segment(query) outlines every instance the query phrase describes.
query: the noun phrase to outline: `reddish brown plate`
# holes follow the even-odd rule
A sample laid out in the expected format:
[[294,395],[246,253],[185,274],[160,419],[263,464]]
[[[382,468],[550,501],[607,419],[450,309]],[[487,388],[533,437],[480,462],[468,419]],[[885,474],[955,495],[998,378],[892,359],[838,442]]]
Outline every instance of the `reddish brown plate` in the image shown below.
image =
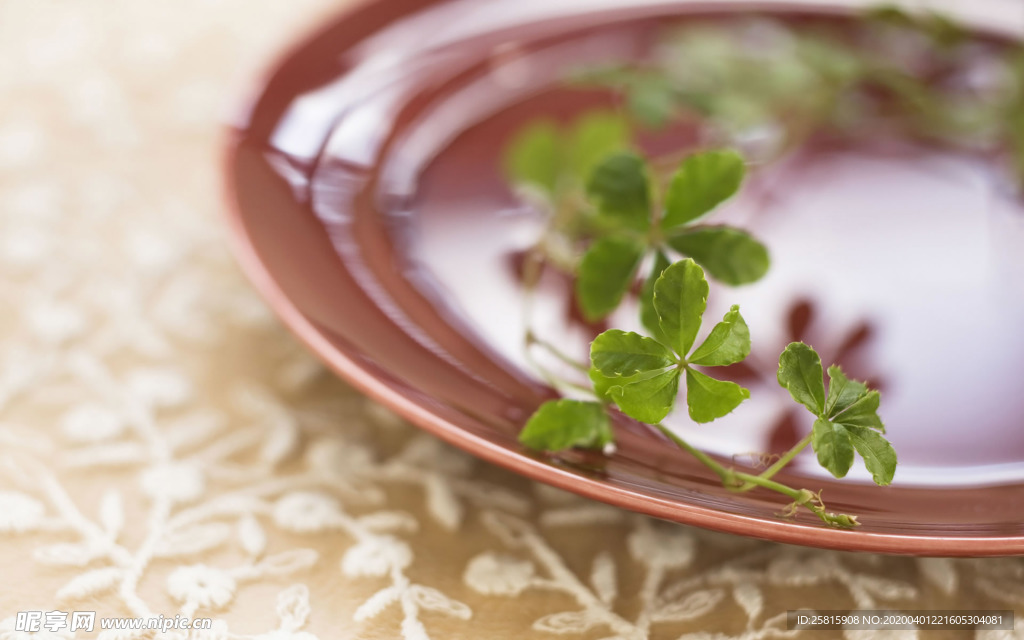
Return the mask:
[[[824,490],[830,509],[857,514],[863,525],[852,532],[823,528],[805,514],[790,522],[776,516],[785,503],[770,492],[730,493],[706,469],[646,428],[626,421],[618,425],[618,450],[612,457],[575,452],[557,459],[531,454],[516,443],[517,433],[534,408],[552,394],[516,356],[514,323],[501,322],[520,313],[512,260],[532,222],[500,182],[500,144],[519,123],[539,112],[565,116],[602,98],[590,94],[548,90],[564,65],[637,54],[668,20],[729,20],[750,6],[629,0],[392,0],[363,3],[303,42],[280,61],[232,135],[226,164],[234,248],[247,273],[287,326],[338,374],[417,425],[474,455],[543,482],[618,506],[682,523],[783,542],[840,549],[928,555],[984,556],[1024,553],[1024,400],[1013,364],[1024,360],[1024,339],[1011,321],[1022,297],[1018,279],[1000,279],[988,271],[931,281],[932,270],[910,270],[928,255],[899,262],[900,245],[942,248],[955,235],[959,252],[987,263],[995,248],[984,239],[972,244],[970,229],[999,227],[998,240],[1018,254],[1021,207],[1007,198],[992,206],[997,189],[973,159],[900,145],[820,155],[806,167],[790,162],[786,175],[813,173],[817,190],[787,204],[785,216],[761,206],[768,178],[758,178],[730,212],[767,238],[779,273],[736,295],[751,312],[755,347],[750,374],[770,400],[771,354],[790,337],[805,337],[849,367],[885,383],[886,419],[902,462],[894,485],[880,489],[858,475],[838,482],[801,462],[783,481]],[[864,192],[867,178],[916,206],[875,210],[898,240],[858,251],[843,247],[795,262],[783,259],[794,228],[809,229],[804,202],[842,204]],[[718,454],[789,443],[805,425],[767,401],[722,426],[678,426],[703,448]],[[902,322],[916,313],[934,316],[945,300],[979,291],[996,291],[972,312],[958,310],[929,334]],[[996,314],[984,331],[1003,336],[997,345],[981,340],[975,356],[943,343],[943,333]],[[842,10],[759,4],[758,12],[803,21],[844,21]],[[953,360],[967,382],[951,386],[937,377],[924,392],[914,382]],[[854,270],[871,276],[877,299],[842,286]],[[900,368],[899,349],[910,344],[927,353],[910,373]],[[839,224],[806,230],[814,240],[855,237]],[[963,413],[964,404],[984,404],[997,390],[1003,400],[998,411]],[[957,211],[977,206],[986,201],[979,218],[956,219]],[[917,192],[934,188],[931,204],[915,200]],[[918,237],[917,244],[899,241],[900,232]]]

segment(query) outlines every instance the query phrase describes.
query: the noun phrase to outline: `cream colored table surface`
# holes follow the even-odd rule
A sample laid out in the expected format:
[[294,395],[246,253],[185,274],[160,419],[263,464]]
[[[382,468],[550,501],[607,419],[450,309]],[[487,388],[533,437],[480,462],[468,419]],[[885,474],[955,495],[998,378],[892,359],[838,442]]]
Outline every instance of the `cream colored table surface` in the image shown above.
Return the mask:
[[199,615],[217,620],[208,638],[572,639],[784,636],[786,609],[871,607],[898,608],[983,607],[1024,609],[1024,560],[915,559],[807,550],[669,525],[560,493],[486,465],[419,432],[333,378],[278,324],[242,276],[225,247],[218,157],[226,109],[279,46],[338,5],[326,0],[180,0],[172,3],[116,0],[0,0],[0,629],[0,638],[22,638],[13,628],[18,610],[97,611],[100,616]]

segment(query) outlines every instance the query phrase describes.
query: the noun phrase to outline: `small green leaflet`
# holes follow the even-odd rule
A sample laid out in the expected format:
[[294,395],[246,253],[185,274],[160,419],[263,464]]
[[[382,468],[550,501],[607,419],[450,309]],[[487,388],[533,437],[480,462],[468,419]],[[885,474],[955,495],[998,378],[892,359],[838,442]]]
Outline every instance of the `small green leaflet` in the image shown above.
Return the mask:
[[847,474],[853,463],[854,457],[854,448],[848,431],[843,425],[834,423],[824,418],[820,418],[814,423],[812,435],[812,446],[816,453],[820,465],[830,472],[834,477],[841,478]]
[[611,153],[628,147],[631,135],[628,124],[623,117],[611,111],[598,110],[582,114],[567,127],[562,127],[550,120],[535,121],[522,128],[505,148],[503,162],[506,179],[513,184],[528,184],[552,197],[564,188],[581,187],[596,163]]
[[881,397],[878,391],[868,389],[864,383],[849,379],[837,365],[828,367],[829,386],[826,394],[820,357],[809,345],[797,342],[789,345],[780,357],[777,377],[780,385],[788,390],[793,399],[802,404],[816,416],[811,443],[820,464],[837,478],[845,476],[853,463],[854,451],[860,454],[875,483],[882,485],[891,484],[898,461],[893,447],[882,435],[886,428],[877,413]]
[[828,394],[825,404],[825,414],[832,415],[844,411],[860,398],[867,390],[866,384],[847,378],[839,366],[834,365],[827,368],[830,379]]
[[[653,252],[656,256],[641,299],[641,312],[644,324],[650,329],[656,317],[652,312],[653,283],[669,263],[666,253],[671,249],[691,258],[719,281],[733,285],[748,284],[763,276],[769,265],[767,249],[746,232],[726,226],[686,227],[686,223],[706,213],[735,192],[743,175],[743,162],[733,151],[710,151],[690,156],[675,175],[667,199],[662,231],[651,232],[650,228],[659,217],[653,212],[652,184],[649,167],[644,159],[635,153],[619,151],[593,162],[586,184],[586,193],[595,213],[590,220],[595,227],[596,238],[585,253],[578,268],[576,290],[577,300],[584,315],[590,321],[600,320],[617,307],[632,284],[645,257]],[[669,224],[674,211],[676,220]]]
[[561,144],[557,127],[553,122],[542,120],[529,125],[518,134],[505,151],[504,164],[505,173],[509,181],[515,184],[527,184],[552,194],[555,191],[561,164],[560,154]]
[[698,227],[683,230],[679,235],[670,236],[667,242],[669,246],[683,255],[693,258],[697,262],[714,278],[723,283],[736,286],[755,282],[765,275],[770,265],[770,259],[766,247],[744,231],[724,226]]
[[648,424],[655,424],[661,421],[671,412],[678,394],[680,370],[677,366],[647,376],[642,374],[625,386],[615,386],[610,389],[609,394],[622,411],[635,419]]
[[689,359],[690,363],[705,366],[724,366],[734,364],[743,360],[750,352],[750,340],[749,329],[739,312],[739,306],[734,304],[719,324],[715,326],[711,333],[705,340],[691,355]]
[[883,486],[888,485],[892,482],[897,464],[897,457],[894,449],[890,443],[877,432],[869,429],[850,429],[849,433],[854,447],[864,460],[866,468],[870,472],[875,483]]
[[861,427],[875,429],[884,434],[885,428],[877,413],[880,403],[880,395],[878,391],[864,391],[850,407],[840,412],[835,412],[832,417],[849,426]]
[[823,373],[820,357],[814,349],[800,341],[789,345],[780,356],[777,378],[780,385],[788,390],[793,399],[802,404],[814,415],[824,414],[825,396],[825,387],[822,379]]
[[582,258],[575,284],[575,290],[581,311],[588,320],[595,321],[607,315],[617,307],[632,283],[636,271],[643,256],[644,247],[636,242],[625,238],[605,237],[594,242]]
[[626,120],[619,114],[608,111],[592,111],[581,116],[573,124],[568,134],[567,147],[565,151],[567,164],[574,175],[581,179],[590,175],[595,166],[610,154],[628,147],[631,134]]
[[587,194],[596,208],[599,215],[633,229],[644,230],[649,226],[651,213],[650,184],[647,165],[644,159],[633,153],[621,152],[610,155],[594,167],[587,181]]
[[654,288],[653,305],[659,317],[661,329],[670,346],[679,354],[688,353],[700,328],[709,290],[703,271],[692,259],[686,259],[671,265],[659,276]]
[[645,74],[636,73],[630,82],[630,87],[626,96],[628,110],[643,124],[652,128],[662,127],[669,121],[678,107],[674,90],[666,77],[662,74]]
[[685,359],[700,328],[707,298],[708,286],[702,270],[692,259],[686,259],[667,267],[654,282],[651,307],[657,316],[658,331],[664,342],[632,332],[609,330],[598,336],[592,344],[590,376],[600,397],[611,399],[624,413],[640,421],[653,424],[662,421],[674,407],[681,375],[685,371],[689,414],[696,422],[708,422],[728,414],[750,395],[748,390],[732,382],[718,380],[690,368],[691,363],[711,367],[739,362],[750,353],[749,331],[737,307],[733,307],[694,351],[689,362]]
[[655,340],[633,332],[612,329],[604,332],[595,338],[591,345],[591,360],[595,368],[603,375],[615,377],[628,377],[643,372],[660,369],[677,364],[677,360],[671,350]]
[[750,397],[749,390],[733,382],[717,380],[697,371],[687,368],[686,375],[687,401],[690,418],[699,423],[706,423],[729,414],[745,400]]
[[626,109],[634,120],[649,128],[660,128],[670,120],[678,109],[678,100],[670,78],[660,71],[646,71],[642,69],[619,66],[607,66],[603,67],[590,67],[576,72],[569,78],[573,85],[584,87],[598,86],[602,88],[612,86],[623,92],[626,99]]
[[665,197],[665,213],[662,223],[663,228],[671,229],[693,221],[705,215],[737,192],[745,175],[745,165],[742,157],[734,151],[729,150],[709,151],[692,155],[685,159],[673,177]]
[[571,447],[600,448],[614,441],[609,419],[601,403],[563,399],[545,402],[533,415],[519,434],[520,443],[533,449],[548,451],[560,451]]
[[588,371],[588,375],[593,385],[595,394],[604,402],[613,402],[613,397],[610,393],[614,387],[619,387],[624,386],[650,378],[660,374],[663,370],[656,369],[635,374],[631,376],[624,377],[618,376],[605,376],[592,365]]

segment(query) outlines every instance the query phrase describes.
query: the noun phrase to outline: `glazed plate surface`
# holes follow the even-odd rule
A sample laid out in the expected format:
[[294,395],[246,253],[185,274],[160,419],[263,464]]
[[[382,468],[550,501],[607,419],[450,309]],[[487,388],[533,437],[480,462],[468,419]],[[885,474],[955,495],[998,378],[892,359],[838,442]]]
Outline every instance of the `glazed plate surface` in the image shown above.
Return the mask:
[[[1019,371],[1024,358],[1024,267],[1024,209],[982,158],[904,144],[798,153],[758,172],[719,220],[752,228],[772,250],[773,268],[764,281],[742,289],[712,288],[709,314],[741,303],[755,339],[749,382],[754,400],[724,421],[696,427],[679,418],[670,424],[697,446],[721,458],[794,443],[809,426],[783,408],[773,378],[776,355],[788,340],[804,339],[860,376],[880,382],[885,400],[882,413],[901,461],[892,487],[878,488],[861,472],[838,482],[802,458],[780,479],[796,486],[821,488],[831,510],[857,514],[863,526],[851,531],[822,528],[812,516],[777,517],[785,502],[768,492],[731,493],[704,467],[646,427],[624,420],[617,425],[618,449],[612,456],[576,451],[555,458],[531,453],[516,443],[517,433],[534,409],[553,394],[522,357],[522,293],[516,280],[515,257],[537,232],[537,217],[518,202],[501,178],[500,147],[518,126],[539,114],[565,118],[602,101],[596,94],[558,89],[564,68],[636,55],[665,24],[693,20],[730,21],[751,10],[789,20],[845,20],[844,9],[777,4],[687,3],[646,0],[394,0],[360,4],[286,53],[231,133],[226,169],[233,240],[244,269],[289,328],[338,374],[417,425],[489,462],[590,498],[677,522],[784,542],[839,549],[932,555],[1000,555],[1024,553],[1024,399]],[[587,332],[567,319],[565,283],[551,282],[538,302],[538,323],[568,349],[585,356]],[[952,249],[968,269],[942,270]]]

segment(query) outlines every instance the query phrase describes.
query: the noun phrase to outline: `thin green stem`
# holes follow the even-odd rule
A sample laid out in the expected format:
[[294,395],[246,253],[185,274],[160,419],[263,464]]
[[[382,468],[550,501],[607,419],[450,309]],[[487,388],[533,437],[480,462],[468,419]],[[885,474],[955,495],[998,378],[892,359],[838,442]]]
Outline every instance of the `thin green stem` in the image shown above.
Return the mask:
[[[812,434],[809,434],[800,441],[784,454],[774,463],[769,467],[756,476],[766,480],[771,478],[786,466],[802,451],[811,443]],[[737,489],[739,491],[747,491],[758,485],[756,483],[748,482]]]
[[[541,376],[548,385],[558,390],[570,389],[597,397],[592,387],[587,385],[568,380],[551,371],[536,359],[529,348],[525,348],[525,356],[527,361]],[[526,338],[527,347],[532,344],[537,344],[532,334],[528,332]]]
[[585,374],[589,373],[589,366],[581,362],[570,356],[552,344],[530,332],[526,337],[527,346],[535,345],[544,349],[560,361],[576,370]]
[[799,500],[803,497],[802,490],[793,488],[773,480],[757,475],[753,475],[737,471],[733,471],[734,477],[746,483],[732,490],[737,492],[744,491],[747,485],[758,486],[783,494],[795,500]]
[[[691,445],[663,424],[652,425],[682,449],[688,452],[717,475],[727,490],[739,492],[748,490],[747,485],[764,488],[782,494],[794,501],[783,510],[783,516],[793,516],[800,507],[806,507],[827,525],[842,528],[851,528],[858,525],[855,517],[842,514],[837,514],[827,511],[819,496],[807,489],[797,489],[771,479],[767,476],[747,474],[722,465],[707,454]],[[790,461],[805,445],[799,444],[785,455]],[[768,469],[774,474],[777,470]]]
[[692,455],[699,461],[710,469],[720,477],[725,485],[735,484],[736,478],[734,471],[722,465],[705,453],[695,448],[663,424],[659,423],[654,426],[677,445]]

